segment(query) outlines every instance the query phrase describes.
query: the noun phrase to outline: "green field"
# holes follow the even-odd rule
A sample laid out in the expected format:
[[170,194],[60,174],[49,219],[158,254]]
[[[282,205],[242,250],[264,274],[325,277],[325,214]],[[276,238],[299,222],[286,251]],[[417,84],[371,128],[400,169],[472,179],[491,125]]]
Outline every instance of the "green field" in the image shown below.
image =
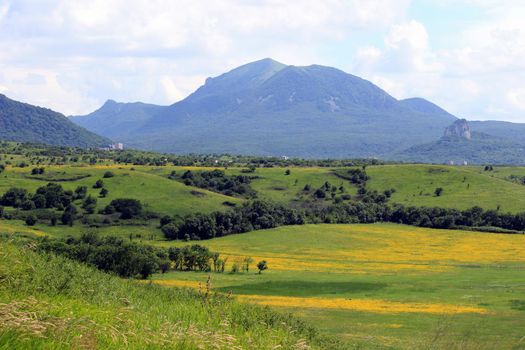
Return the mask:
[[[212,274],[213,288],[222,292],[232,292],[242,300],[291,311],[309,320],[325,331],[339,335],[348,342],[349,347],[363,348],[509,349],[525,349],[522,339],[525,325],[525,285],[522,280],[525,267],[525,236],[427,229],[391,224],[358,225],[312,225],[277,228],[200,242],[214,250],[229,255],[230,263],[244,256],[252,256],[256,261],[267,259],[270,269],[260,275],[253,271],[241,274]],[[166,286],[196,286],[205,282],[208,274],[187,272],[172,272],[154,276],[156,282]]]

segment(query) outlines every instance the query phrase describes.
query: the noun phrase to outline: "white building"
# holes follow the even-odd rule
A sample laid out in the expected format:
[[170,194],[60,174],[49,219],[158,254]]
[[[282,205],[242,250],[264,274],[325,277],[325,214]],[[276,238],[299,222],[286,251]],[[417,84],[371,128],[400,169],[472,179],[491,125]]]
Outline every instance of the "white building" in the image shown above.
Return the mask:
[[124,147],[123,143],[115,143],[111,144],[109,148],[112,150],[123,150],[124,148]]

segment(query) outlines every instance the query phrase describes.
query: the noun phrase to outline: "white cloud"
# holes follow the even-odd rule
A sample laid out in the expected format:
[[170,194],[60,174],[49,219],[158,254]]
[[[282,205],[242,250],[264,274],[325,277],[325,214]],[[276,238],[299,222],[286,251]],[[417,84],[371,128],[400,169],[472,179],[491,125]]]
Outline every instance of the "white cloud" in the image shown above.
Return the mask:
[[[460,116],[525,120],[521,87],[525,78],[525,30],[522,23],[525,16],[525,2],[516,0],[499,1],[493,0],[464,0],[484,12],[484,16],[461,24],[458,30],[452,33],[432,32],[432,26],[426,26],[425,18],[408,18],[410,0],[328,0],[324,1],[246,0],[203,1],[185,0],[93,0],[88,2],[79,0],[64,0],[18,1],[0,0],[0,71],[4,74],[1,84],[5,93],[25,101],[43,104],[67,114],[87,113],[96,108],[108,98],[124,101],[139,101],[169,104],[186,96],[202,84],[207,76],[216,75],[244,63],[265,57],[271,57],[286,63],[299,65],[315,63],[328,64],[335,62],[376,83],[396,97],[422,96],[432,100]],[[457,8],[457,1],[427,1],[446,8]],[[362,48],[344,47],[362,38]],[[433,46],[437,37],[450,45]]]
[[[206,76],[219,74],[240,64],[265,57],[273,57],[292,64],[308,64],[318,62],[320,46],[327,42],[337,42],[344,39],[354,30],[386,27],[405,16],[409,0],[381,0],[373,2],[362,0],[293,1],[277,0],[252,1],[240,0],[209,1],[177,0],[122,0],[104,1],[45,0],[37,2],[23,0],[0,5],[0,68],[11,77],[22,71],[28,74],[44,71],[48,86],[38,93],[21,78],[4,82],[12,94],[26,101],[46,101],[50,107],[68,114],[85,113],[109,97],[125,101],[134,100],[167,104],[184,97],[204,82]],[[75,94],[75,98],[61,99],[68,94]]]
[[498,119],[525,122],[525,96],[522,87],[525,76],[525,30],[522,25],[525,14],[525,3],[509,1],[505,11],[500,11],[505,7],[494,1],[479,1],[485,12],[487,17],[473,21],[459,31],[449,33],[453,45],[437,49],[432,47],[432,35],[437,36],[443,33],[429,33],[424,24],[413,20],[393,25],[384,40],[384,46],[371,51],[367,46],[359,50],[353,66],[357,73],[372,78],[377,82],[385,82],[385,86],[395,97],[404,98],[414,96],[422,96],[439,104],[458,116],[479,119]]

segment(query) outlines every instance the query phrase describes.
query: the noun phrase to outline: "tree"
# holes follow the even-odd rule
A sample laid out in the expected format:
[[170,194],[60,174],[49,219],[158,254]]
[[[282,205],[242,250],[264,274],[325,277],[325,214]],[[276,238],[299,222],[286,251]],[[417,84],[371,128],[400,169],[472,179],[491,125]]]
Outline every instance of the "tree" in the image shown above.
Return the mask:
[[90,195],[89,196],[85,198],[82,204],[82,208],[89,214],[93,214],[96,206],[97,201],[98,200]]
[[243,259],[243,267],[246,272],[249,272],[249,267],[252,262],[253,262],[253,258],[252,258],[248,256]]
[[102,188],[104,187],[104,183],[103,180],[99,179],[100,180],[97,180],[95,184],[94,183],[93,188],[98,189],[98,188]]
[[42,168],[33,168],[31,172],[32,175],[40,175],[44,173],[45,172],[45,168],[41,167]]
[[161,227],[166,225],[172,222],[173,220],[170,216],[166,215],[167,216],[163,216],[160,220],[160,225]]
[[34,226],[36,224],[37,220],[36,216],[32,215],[30,215],[26,217],[25,221],[26,225],[30,226]]
[[27,190],[25,189],[20,188],[12,187],[2,196],[0,200],[0,204],[4,205],[5,206],[11,206],[16,207],[20,206],[23,201],[27,198]]
[[319,199],[325,198],[326,197],[326,193],[322,189],[318,189],[314,192],[314,196]]
[[99,193],[100,197],[105,198],[109,192],[106,188],[102,188]]
[[261,274],[262,272],[263,271],[268,269],[268,266],[266,260],[261,260],[263,261],[258,262],[257,267],[259,271],[258,273]]
[[290,175],[291,173],[290,169],[286,169],[285,174],[286,175]]
[[115,211],[121,213],[121,219],[131,219],[141,214],[142,212],[142,205],[140,201],[136,199],[124,198],[112,200],[110,204],[106,208],[106,213],[109,207],[113,207]]
[[61,222],[65,225],[73,226],[74,220],[76,215],[78,211],[76,207],[72,204],[70,204],[65,208],[64,212],[61,217]]
[[173,240],[178,238],[178,227],[175,223],[171,222],[170,223],[163,225],[161,229],[166,239]]
[[78,186],[75,190],[75,196],[74,194],[75,199],[82,199],[86,197],[87,193],[87,186]]
[[40,194],[37,194],[32,197],[32,201],[33,201],[35,207],[40,209],[41,208],[45,208],[46,204],[46,199],[44,195]]
[[443,188],[441,187],[439,187],[435,189],[434,193],[436,197],[442,196],[441,195],[443,191]]

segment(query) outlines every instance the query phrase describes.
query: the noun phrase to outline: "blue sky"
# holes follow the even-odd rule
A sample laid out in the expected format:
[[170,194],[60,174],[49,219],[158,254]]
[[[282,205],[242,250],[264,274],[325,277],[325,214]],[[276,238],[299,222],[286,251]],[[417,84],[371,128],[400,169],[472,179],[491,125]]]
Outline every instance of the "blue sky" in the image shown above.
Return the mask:
[[208,76],[215,76],[239,65],[265,57],[271,57],[284,63],[298,65],[317,64],[330,65],[372,81],[397,98],[419,96],[431,100],[458,116],[473,120],[492,119],[525,122],[525,1],[467,0],[327,0],[323,1],[239,0],[206,1],[182,0],[93,0],[89,1],[59,0],[0,0],[0,92],[19,100],[52,108],[65,114],[84,114],[96,109],[107,99],[169,104],[183,98],[200,86]]

